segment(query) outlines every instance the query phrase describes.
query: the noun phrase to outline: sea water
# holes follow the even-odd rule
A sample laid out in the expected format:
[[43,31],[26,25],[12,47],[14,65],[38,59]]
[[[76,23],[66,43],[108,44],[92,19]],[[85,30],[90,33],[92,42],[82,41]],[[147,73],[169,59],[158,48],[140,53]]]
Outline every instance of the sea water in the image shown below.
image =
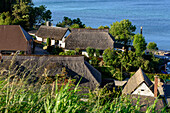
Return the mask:
[[131,24],[136,25],[137,28],[135,33],[140,33],[140,27],[143,26],[143,34],[147,42],[156,42],[158,46],[159,49],[164,50],[169,50],[170,52],[170,0],[32,0],[35,5],[36,6],[45,5],[48,9],[52,11],[52,20],[53,25],[54,25],[60,21],[62,21],[64,16],[65,16],[69,17],[73,19],[76,18],[80,18],[83,23],[87,26],[92,26],[90,27],[96,28],[100,26],[101,25],[106,26],[104,25],[110,26],[113,22],[120,21],[124,19],[128,19],[133,23]]

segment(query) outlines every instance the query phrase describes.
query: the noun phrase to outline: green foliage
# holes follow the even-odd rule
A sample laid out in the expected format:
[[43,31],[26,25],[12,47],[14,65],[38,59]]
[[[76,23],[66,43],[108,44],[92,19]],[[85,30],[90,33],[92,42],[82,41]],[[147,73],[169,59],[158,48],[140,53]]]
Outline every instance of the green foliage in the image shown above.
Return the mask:
[[[101,88],[97,88],[93,91],[89,91],[89,93],[85,94],[80,94],[81,88],[85,89],[79,86],[80,80],[79,82],[76,86],[72,84],[72,82],[69,78],[67,83],[64,82],[65,79],[61,79],[57,78],[63,76],[63,75],[59,76],[58,74],[56,77],[57,79],[51,83],[47,84],[47,82],[43,83],[43,84],[39,82],[35,84],[27,84],[26,79],[27,81],[27,78],[23,76],[27,73],[27,69],[22,72],[24,73],[18,73],[22,75],[23,75],[20,79],[17,74],[20,70],[20,66],[19,68],[16,72],[18,72],[13,74],[12,75],[13,69],[10,69],[7,73],[8,76],[5,76],[1,75],[3,73],[1,69],[0,73],[0,110],[2,113],[15,112],[29,113],[30,112],[37,112],[58,113],[81,113],[79,112],[86,113],[108,113],[106,112],[113,113],[117,112],[124,113],[137,113],[141,111],[142,105],[140,104],[140,100],[138,97],[137,102],[135,106],[132,104],[132,99],[127,96],[119,96],[120,94],[115,91],[115,88],[113,88],[113,92],[107,91],[107,87]],[[157,100],[149,107],[147,107],[146,111],[150,112],[151,111],[155,113],[156,112],[166,112],[164,108],[157,110],[156,111],[155,107]],[[66,70],[64,67],[62,70],[62,74],[66,75]],[[37,70],[41,67],[38,67],[34,70]],[[28,77],[32,76],[31,72]],[[36,68],[34,66],[30,68]],[[11,65],[13,65],[13,60],[12,63]],[[10,78],[12,77],[13,79]]]
[[71,28],[80,28],[79,24],[74,24],[69,27]]
[[92,27],[88,26],[84,28],[88,29],[92,29]]
[[147,44],[145,40],[145,39],[142,34],[136,34],[134,37],[133,45],[135,49],[135,51],[137,55],[137,56],[141,56],[144,51],[146,50],[146,46]]
[[52,21],[51,18],[52,17],[51,14],[52,14],[50,10],[47,10],[45,6],[43,5],[42,5],[38,7],[31,7],[30,10],[30,22],[31,26],[35,25],[36,24],[42,24],[47,21]]
[[158,50],[157,44],[154,42],[149,42],[147,46],[147,49],[152,50]]
[[57,23],[56,26],[60,27],[64,27],[77,28],[85,28],[85,24],[82,24],[81,20],[79,19],[81,18],[73,19],[72,21],[72,19],[68,17],[64,17],[62,22]]
[[50,10],[46,10],[46,7],[42,5],[38,7],[34,7],[33,4],[27,4],[32,2],[30,1],[32,0],[24,0],[18,1],[14,0],[8,3],[4,2],[10,6],[4,11],[8,11],[7,12],[3,12],[0,16],[0,25],[20,25],[25,29],[27,30],[33,27],[33,25],[43,23],[46,21],[51,21],[51,14],[52,14]]
[[60,52],[59,55],[71,55],[69,56],[73,55],[76,55],[76,52],[74,50],[70,50],[65,52]]
[[81,49],[80,48],[77,48],[75,49],[76,55],[81,55]]
[[[117,59],[116,55],[116,51],[112,50],[114,49],[109,48],[105,50],[103,54],[103,60],[105,63],[105,65],[109,66],[113,66],[116,62],[114,62],[118,60],[115,59]],[[118,63],[120,62],[117,62]],[[118,64],[116,64],[116,65],[117,65]]]
[[109,31],[112,36],[114,36],[117,41],[123,43],[121,44],[125,44],[124,45],[127,53],[127,48],[130,44],[133,38],[134,34],[133,32],[135,32],[136,28],[129,20],[125,20],[125,19],[119,22],[117,20],[116,22],[110,25],[110,27]]
[[89,57],[93,57],[95,52],[95,50],[93,48],[89,47],[87,47],[86,50],[88,54]]
[[100,55],[100,50],[98,49],[95,50],[96,57],[99,57]]
[[109,29],[109,26],[99,26],[98,29]]
[[0,25],[11,25],[12,23],[12,17],[10,13],[8,12],[3,12],[0,16]]
[[47,38],[47,46],[51,46],[51,39],[49,38]]
[[159,64],[160,66],[162,62],[161,61],[159,58],[155,58],[155,57],[151,55],[152,56],[147,56],[144,54],[141,56],[136,56],[138,55],[134,52],[130,51],[128,51],[128,55],[125,55],[125,53],[120,51],[115,51],[109,48],[105,50],[103,54],[103,60],[106,66],[111,66],[117,68],[119,68],[122,72],[126,71],[125,72],[135,71],[140,67],[146,72],[159,72]]

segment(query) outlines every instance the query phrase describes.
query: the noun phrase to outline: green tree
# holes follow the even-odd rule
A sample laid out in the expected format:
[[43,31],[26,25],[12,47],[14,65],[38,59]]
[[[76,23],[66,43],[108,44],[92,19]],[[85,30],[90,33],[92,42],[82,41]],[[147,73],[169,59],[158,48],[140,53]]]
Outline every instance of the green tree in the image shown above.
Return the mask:
[[134,33],[136,29],[136,28],[129,20],[125,20],[125,19],[119,22],[117,20],[116,22],[110,25],[110,27],[109,31],[112,36],[114,36],[117,41],[122,43],[122,45],[123,43],[126,50],[126,54],[128,50],[128,46],[130,45],[134,35],[133,31]]
[[95,50],[96,57],[99,57],[100,55],[100,50],[98,49]]
[[145,40],[145,39],[142,34],[136,34],[134,37],[133,45],[135,49],[135,51],[137,55],[137,56],[141,56],[144,51],[145,49],[146,51],[146,46],[147,44]]
[[95,50],[93,48],[89,47],[87,47],[86,50],[88,54],[89,57],[93,57],[95,52]]
[[109,29],[109,26],[99,26],[98,29]]
[[103,60],[105,63],[105,65],[109,66],[113,65],[113,64],[115,57],[114,50],[110,48],[106,48],[108,49],[104,50],[103,56]]
[[152,50],[158,50],[157,44],[154,42],[149,42],[147,46],[147,49]]
[[29,10],[30,6],[25,3],[24,3],[20,2],[22,3],[16,4],[13,6],[12,16],[13,14],[14,18],[14,19],[12,23],[15,24],[20,25],[25,29],[29,29],[30,28],[29,19],[30,18],[29,15]]
[[47,46],[51,46],[51,39],[49,38],[47,38]]
[[3,12],[0,16],[0,25],[11,25],[12,23],[12,15],[8,12]]
[[74,19],[72,21],[72,19],[68,17],[64,17],[62,22],[57,23],[56,26],[61,27],[65,27],[78,28],[85,28],[86,27],[84,23],[83,25],[81,21],[80,18]]

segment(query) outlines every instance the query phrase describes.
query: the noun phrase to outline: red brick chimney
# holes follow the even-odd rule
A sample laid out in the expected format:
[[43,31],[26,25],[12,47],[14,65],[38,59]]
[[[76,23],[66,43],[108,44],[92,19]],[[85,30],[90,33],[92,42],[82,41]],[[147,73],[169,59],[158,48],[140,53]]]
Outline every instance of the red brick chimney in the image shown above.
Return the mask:
[[157,97],[158,91],[158,76],[157,75],[153,78],[155,78],[154,91],[154,97]]

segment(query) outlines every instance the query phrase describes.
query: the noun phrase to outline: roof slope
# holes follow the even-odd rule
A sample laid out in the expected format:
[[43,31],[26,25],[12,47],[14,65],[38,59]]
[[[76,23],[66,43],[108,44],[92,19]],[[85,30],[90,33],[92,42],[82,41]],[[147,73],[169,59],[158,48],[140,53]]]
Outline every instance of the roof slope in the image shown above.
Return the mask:
[[57,40],[61,40],[64,36],[66,33],[68,29],[68,28],[57,27],[47,26],[42,26],[44,25],[40,26],[40,27],[36,33],[36,36],[43,38],[49,38]]
[[31,39],[33,38],[19,25],[0,25],[0,50],[6,50],[17,51],[15,50],[27,51],[27,44],[28,46],[27,42]]
[[[46,69],[47,69],[50,76],[54,76],[61,73],[63,67],[65,67],[67,69],[68,75],[74,78],[78,81],[81,79],[79,86],[81,86],[83,90],[82,92],[86,92],[86,93],[90,90],[88,89],[89,87],[92,91],[93,90],[98,86],[100,86],[101,82],[101,73],[91,66],[91,65],[84,61],[84,57],[82,56],[52,56],[54,55],[43,56],[37,55],[39,56],[30,56],[26,55],[28,56],[14,56],[16,57],[10,56],[2,56],[3,61],[4,62],[0,63],[0,70],[4,68],[7,70],[8,70],[8,68],[11,63],[11,59],[13,58],[14,63],[12,64],[19,65],[19,67],[22,63],[22,66],[25,70],[25,67],[28,71],[31,70],[30,72],[35,72],[37,76],[42,75],[44,74]],[[15,68],[17,66],[10,66]],[[18,63],[15,63],[16,62]]]
[[87,47],[91,47],[97,49],[104,50],[108,48],[108,47],[113,48],[114,46],[114,38],[108,33],[108,29],[72,29],[71,33],[67,38],[65,41],[65,48],[68,49],[76,49],[74,48],[86,49]]
[[137,72],[129,79],[122,92],[124,94],[129,94],[134,93],[132,92],[136,90],[135,89],[139,87],[144,81],[146,84],[154,94],[154,91],[153,84],[150,80],[145,74],[140,67]]

